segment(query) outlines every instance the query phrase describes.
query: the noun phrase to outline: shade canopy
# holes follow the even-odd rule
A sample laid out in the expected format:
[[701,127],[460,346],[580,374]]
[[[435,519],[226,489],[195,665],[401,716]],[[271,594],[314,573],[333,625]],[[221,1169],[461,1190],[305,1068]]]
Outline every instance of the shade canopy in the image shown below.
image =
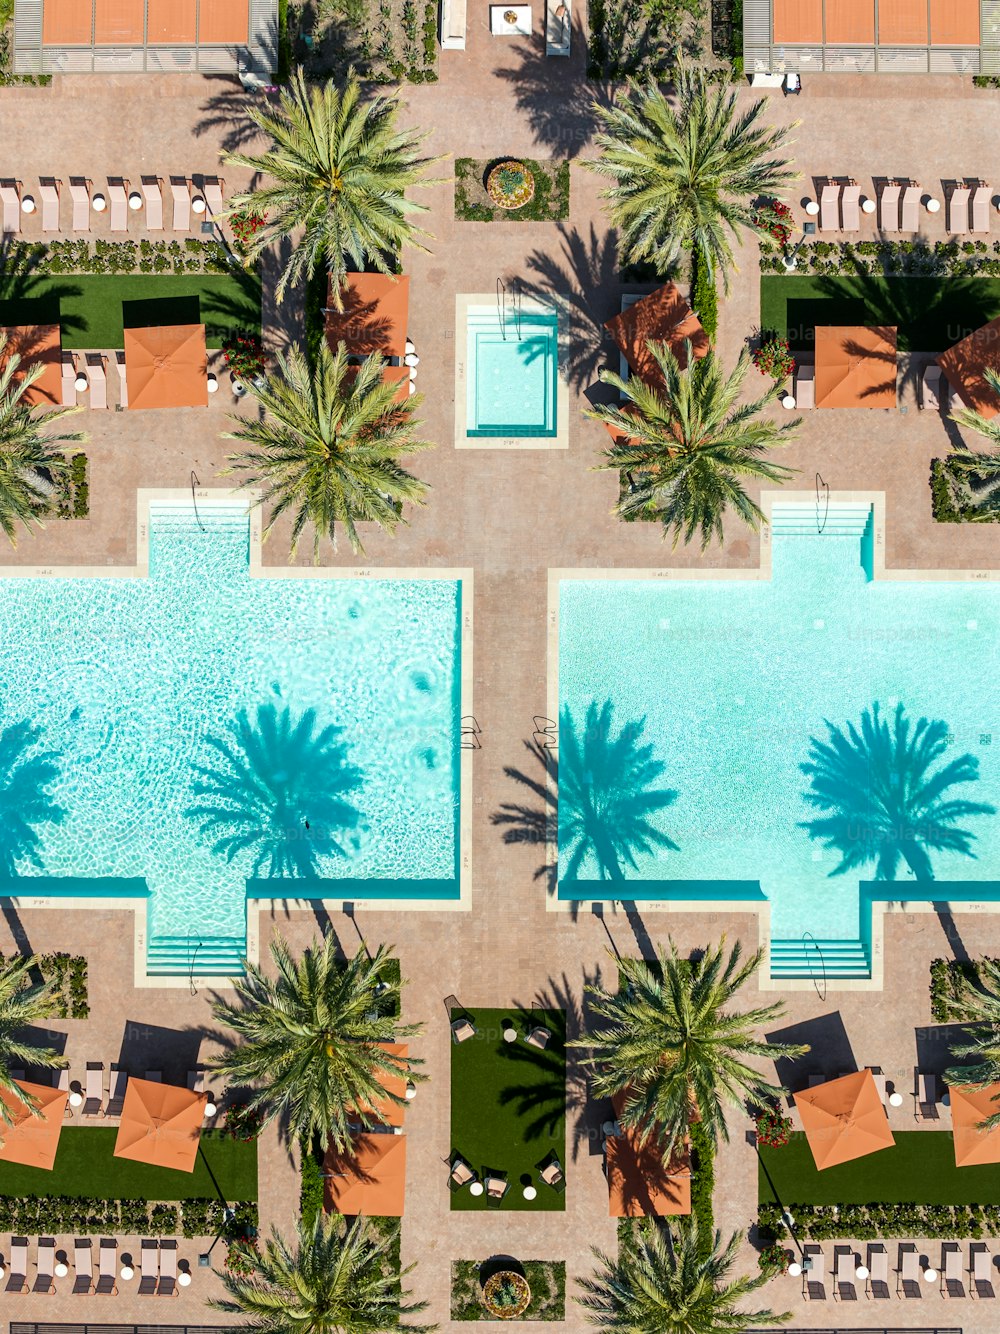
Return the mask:
[[956,1166],[960,1167],[1000,1163],[1000,1128],[987,1131],[978,1128],[983,1121],[1000,1111],[1000,1084],[992,1084],[980,1090],[965,1086],[951,1086],[949,1090]]
[[361,1215],[401,1217],[404,1207],[406,1164],[406,1137],[401,1135],[378,1133],[357,1135],[353,1141],[354,1155],[340,1154],[331,1146],[324,1161],[324,1207],[327,1212],[337,1212],[347,1216]]
[[[638,1129],[622,1128],[619,1134],[609,1137],[605,1145],[607,1178],[609,1187],[609,1214],[613,1217],[674,1216],[688,1215],[691,1211],[691,1188],[690,1150],[688,1145],[665,1165],[662,1150],[655,1134],[650,1136],[645,1145],[639,1143],[641,1136]],[[617,1092],[612,1099],[615,1116],[619,1119],[635,1090],[630,1087]]]
[[870,1071],[865,1069],[793,1094],[817,1169],[821,1170],[862,1157],[894,1145],[894,1140],[879,1093]]
[[0,1127],[3,1142],[0,1151],[0,1161],[9,1162],[49,1170],[53,1168],[59,1142],[68,1095],[67,1091],[23,1081],[13,1081],[24,1091],[37,1101],[35,1112],[17,1102],[6,1090],[0,1090],[0,1099],[13,1115],[13,1125]]
[[196,1093],[184,1088],[136,1078],[128,1079],[114,1155],[155,1166],[190,1172],[194,1169],[208,1097],[206,1093]]
[[[357,1110],[389,1126],[401,1127],[404,1121],[405,1105],[394,1103],[390,1097],[376,1099],[372,1104],[362,1103]],[[405,1099],[407,1081],[405,1074],[392,1074],[383,1072],[377,1077],[387,1093]],[[387,1054],[404,1060],[408,1058],[408,1044],[377,1043]]]
[[952,388],[965,405],[990,419],[1000,413],[1000,399],[985,381],[984,373],[987,368],[1000,373],[1000,317],[973,332],[936,359],[937,363]]
[[208,406],[206,328],[201,324],[124,329],[124,343],[129,409],[146,409]]
[[625,309],[604,324],[623,354],[632,372],[655,389],[663,386],[663,379],[658,366],[648,347],[649,341],[666,342],[683,369],[687,363],[685,342],[689,340],[695,359],[705,356],[710,349],[709,339],[701,323],[674,283],[670,282]]
[[889,326],[861,326],[843,327],[817,326],[815,330],[815,403],[817,407],[842,408],[892,409],[896,407],[897,345],[897,329]]
[[59,325],[38,325],[34,326],[16,326],[6,328],[7,342],[0,365],[4,366],[11,355],[20,354],[21,363],[14,377],[14,384],[20,383],[33,364],[41,362],[44,371],[25,393],[22,401],[30,406],[60,405],[61,401],[61,336]]
[[350,355],[364,356],[377,352],[386,357],[403,358],[407,335],[409,296],[409,277],[369,273],[347,273],[345,286],[341,289],[342,310],[337,310],[332,287],[329,291],[325,333],[333,351],[342,341]]

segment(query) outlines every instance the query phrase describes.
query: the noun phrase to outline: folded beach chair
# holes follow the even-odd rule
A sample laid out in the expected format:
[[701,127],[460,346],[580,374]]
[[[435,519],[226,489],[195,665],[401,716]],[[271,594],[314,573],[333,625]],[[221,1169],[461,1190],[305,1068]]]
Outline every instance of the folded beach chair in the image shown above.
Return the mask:
[[99,1267],[97,1284],[94,1290],[97,1295],[115,1295],[117,1291],[117,1243],[116,1239],[102,1238],[99,1247]]
[[90,392],[90,408],[104,410],[108,408],[106,374],[106,360],[102,353],[86,353],[87,373]]
[[921,1297],[919,1257],[916,1247],[913,1243],[902,1243],[899,1245],[897,1275],[897,1296],[901,1290],[903,1296],[909,1298],[917,1298]]
[[802,1250],[803,1258],[809,1260],[809,1269],[803,1268],[803,1296],[809,1300],[826,1300],[825,1280],[826,1276],[826,1256],[819,1245],[805,1245]]
[[127,184],[122,178],[108,178],[110,205],[110,231],[115,232],[127,232],[128,216],[128,207]]
[[19,188],[16,180],[2,180],[0,184],[0,205],[2,205],[2,230],[4,234],[17,234],[20,230],[20,207]]
[[90,1294],[93,1286],[92,1243],[90,1239],[75,1239],[74,1244],[74,1282],[72,1291],[75,1295]]
[[525,1040],[528,1044],[544,1050],[550,1039],[551,1035],[548,1029],[542,1026],[533,1028],[526,1036]]
[[36,1275],[32,1290],[36,1294],[54,1294],[55,1239],[50,1237],[40,1237],[38,1241]]
[[885,1109],[887,1105],[887,1078],[881,1070],[875,1068],[869,1067],[878,1093],[879,1099]]
[[77,373],[75,359],[72,353],[67,351],[61,351],[61,406],[75,406],[77,401],[77,395],[75,383]]
[[115,354],[115,362],[119,380],[119,400],[120,404],[123,408],[127,408],[128,404],[128,398],[125,354],[123,350],[118,350]]
[[957,1242],[943,1242],[941,1257],[941,1294],[949,1298],[964,1298],[966,1294],[963,1281],[963,1267],[961,1250]]
[[869,1273],[867,1288],[869,1297],[880,1300],[890,1298],[888,1258],[887,1252],[883,1243],[872,1243],[868,1245],[867,1266]]
[[186,232],[190,230],[191,200],[189,184],[186,178],[171,176],[170,182],[173,206],[173,212],[172,227],[175,232]]
[[206,1073],[204,1069],[197,1069],[199,1070],[190,1071],[187,1076],[187,1086],[189,1091],[199,1094],[205,1092],[205,1079]]
[[160,1275],[157,1290],[157,1295],[169,1295],[176,1296],[178,1291],[177,1278],[177,1240],[165,1240],[160,1242]]
[[993,1285],[993,1258],[986,1243],[976,1243],[970,1246],[971,1293],[978,1298],[995,1298],[995,1291]]
[[971,203],[971,232],[985,234],[990,232],[990,208],[992,200],[992,188],[981,181],[975,188]]
[[800,360],[796,357],[796,368],[794,376],[794,396],[796,400],[796,407],[800,409],[811,409],[815,407],[815,363],[813,358]]
[[895,232],[900,230],[900,213],[899,209],[901,188],[898,183],[889,181],[885,186],[879,198],[879,225],[882,231],[890,231]]
[[841,191],[841,187],[838,183],[829,182],[822,187],[820,202],[819,231],[835,231],[840,229],[840,214],[839,203]]
[[937,1120],[940,1116],[937,1103],[937,1079],[935,1075],[916,1071],[916,1089],[915,1096],[917,1104],[916,1119],[921,1120]]
[[140,1280],[138,1288],[139,1295],[155,1295],[159,1271],[159,1252],[158,1243],[154,1240],[141,1240],[141,1257]]
[[42,205],[42,229],[46,232],[58,232],[60,228],[59,207],[60,202],[59,189],[60,183],[52,178],[40,179],[40,194]]
[[74,232],[88,232],[90,228],[90,200],[88,183],[85,178],[72,178],[68,181],[72,205],[72,227]]
[[926,366],[923,373],[921,383],[920,408],[926,410],[930,409],[938,410],[940,406],[942,375],[940,367],[932,363]]
[[844,187],[841,198],[842,230],[847,231],[860,231],[860,187],[852,182]]
[[156,176],[143,176],[141,179],[142,193],[145,201],[146,227],[149,231],[163,230],[163,202],[160,181]]
[[223,194],[224,182],[217,177],[207,177],[204,181],[204,195],[206,202],[208,215],[214,220],[218,220],[224,209]]
[[9,1258],[7,1283],[4,1290],[9,1293],[24,1293],[27,1289],[28,1253],[28,1241],[26,1237],[12,1237]]
[[842,1301],[846,1300],[853,1301],[857,1300],[857,1294],[855,1286],[855,1255],[852,1247],[848,1246],[835,1246],[834,1297]]
[[921,190],[919,186],[911,184],[905,187],[902,199],[900,230],[905,233],[919,231],[919,212],[921,197]]
[[962,235],[968,233],[969,219],[969,209],[970,189],[964,186],[959,185],[954,187],[948,199],[947,212],[948,232],[957,235]]
[[101,1111],[104,1099],[104,1068],[102,1063],[88,1062],[86,1070],[85,1093],[85,1099],[81,1113],[86,1116],[97,1116]]

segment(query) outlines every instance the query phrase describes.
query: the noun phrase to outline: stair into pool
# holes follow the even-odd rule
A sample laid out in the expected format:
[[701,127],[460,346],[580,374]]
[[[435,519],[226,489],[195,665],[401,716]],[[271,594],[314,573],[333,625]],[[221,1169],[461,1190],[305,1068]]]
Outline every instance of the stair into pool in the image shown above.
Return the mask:
[[243,975],[247,944],[245,937],[167,936],[151,937],[147,947],[147,972],[150,976],[173,977],[226,977]]
[[774,978],[791,978],[812,979],[819,982],[824,979],[871,978],[870,962],[863,941],[856,939],[815,939],[810,937],[771,941],[770,975]]
[[857,537],[864,536],[872,520],[872,508],[870,502],[827,501],[821,494],[818,499],[805,501],[781,501],[773,503],[770,526],[773,536],[797,535],[814,537],[818,535]]

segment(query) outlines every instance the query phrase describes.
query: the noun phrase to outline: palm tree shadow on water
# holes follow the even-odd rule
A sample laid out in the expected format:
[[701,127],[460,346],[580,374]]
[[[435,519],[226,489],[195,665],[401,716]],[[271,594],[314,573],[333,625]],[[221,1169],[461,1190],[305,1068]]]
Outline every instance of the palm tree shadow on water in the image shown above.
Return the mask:
[[54,801],[50,789],[61,773],[58,753],[42,748],[43,728],[25,720],[8,725],[0,733],[0,881],[15,880],[19,874],[19,866],[27,863],[36,870],[42,870],[40,825],[61,823],[66,811]]
[[314,709],[295,715],[290,708],[259,704],[253,717],[241,709],[219,735],[207,737],[208,761],[194,766],[196,776],[192,790],[197,800],[184,814],[199,822],[200,832],[211,840],[212,851],[232,862],[239,854],[250,856],[253,876],[311,878],[321,876],[329,860],[346,858],[345,837],[362,826],[362,813],[348,798],[363,787],[363,772],[350,761],[342,727],[331,724],[319,727]]

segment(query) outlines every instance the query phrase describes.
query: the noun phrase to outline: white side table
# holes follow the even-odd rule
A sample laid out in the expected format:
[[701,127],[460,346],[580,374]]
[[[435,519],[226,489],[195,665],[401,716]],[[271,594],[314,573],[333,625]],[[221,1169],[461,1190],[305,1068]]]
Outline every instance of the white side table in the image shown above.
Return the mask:
[[180,1270],[177,1279],[179,1286],[184,1287],[189,1287],[193,1279],[189,1270]]
[[532,1185],[526,1185],[522,1191],[523,1199],[530,1201],[535,1199],[537,1195],[537,1189]]
[[66,1277],[69,1271],[66,1263],[60,1261],[54,1265],[54,1275],[58,1278],[62,1278]]
[[511,36],[530,36],[532,31],[532,10],[530,5],[518,4],[490,4],[490,30],[492,35]]
[[809,200],[805,206],[805,211],[809,216],[814,217],[818,215],[820,211],[820,206],[818,202],[814,200]]
[[99,212],[105,211],[107,205],[105,196],[99,193],[95,193],[92,198],[91,204],[94,211]]
[[126,1281],[131,1280],[134,1276],[134,1269],[131,1265],[123,1264],[119,1272],[122,1279]]
[[904,1100],[903,1095],[898,1092],[894,1092],[889,1095],[888,1101],[892,1107],[898,1107],[902,1105]]
[[484,1191],[484,1184],[480,1181],[475,1181],[470,1184],[469,1190],[471,1195],[478,1197],[483,1195]]
[[935,214],[939,212],[941,207],[940,201],[932,197],[926,201],[926,209],[928,213]]

